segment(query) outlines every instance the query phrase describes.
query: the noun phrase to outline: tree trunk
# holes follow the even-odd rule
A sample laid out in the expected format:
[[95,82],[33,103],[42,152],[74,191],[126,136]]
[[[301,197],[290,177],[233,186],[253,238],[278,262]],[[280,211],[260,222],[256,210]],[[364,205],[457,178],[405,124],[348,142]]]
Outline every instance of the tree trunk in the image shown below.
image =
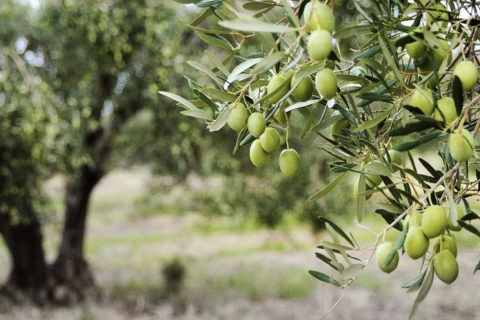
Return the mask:
[[12,267],[9,279],[7,283],[2,289],[2,294],[6,295],[17,302],[25,295],[30,298],[39,303],[43,303],[49,298],[47,270],[44,252],[42,245],[43,237],[40,224],[34,211],[31,208],[30,212],[22,213],[26,215],[26,219],[23,223],[13,224],[10,215],[6,214],[0,214],[0,232],[5,240],[8,249],[11,256]]
[[[66,209],[63,233],[58,255],[56,260],[52,266],[52,273],[57,283],[68,288],[68,291],[76,294],[76,298],[83,299],[86,293],[85,289],[94,287],[95,283],[88,264],[84,256],[84,243],[87,213],[88,213],[88,206],[92,190],[99,181],[103,175],[103,171],[84,165],[80,169],[78,175],[74,176],[67,184],[65,197]],[[71,300],[69,296],[65,298]]]

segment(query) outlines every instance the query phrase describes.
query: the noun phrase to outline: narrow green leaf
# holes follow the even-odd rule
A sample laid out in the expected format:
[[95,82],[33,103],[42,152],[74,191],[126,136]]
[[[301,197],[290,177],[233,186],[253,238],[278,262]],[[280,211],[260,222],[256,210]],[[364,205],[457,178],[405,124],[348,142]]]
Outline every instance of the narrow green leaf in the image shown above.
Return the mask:
[[336,32],[333,36],[334,39],[338,40],[350,37],[358,34],[365,31],[369,31],[372,27],[373,26],[367,25],[363,26],[355,26],[342,29]]
[[252,74],[261,74],[271,69],[271,67],[275,65],[285,57],[287,55],[283,52],[274,52],[274,53],[266,57],[256,65],[252,71]]
[[462,83],[458,77],[454,75],[452,82],[452,97],[454,101],[457,113],[457,115],[460,115],[462,111],[464,98],[463,91]]
[[209,34],[201,32],[196,32],[197,36],[204,41],[209,44],[223,49],[232,50],[233,46],[224,38],[219,38],[219,36],[214,36],[211,34]]
[[213,120],[209,114],[204,111],[200,109],[195,109],[197,110],[189,110],[181,111],[181,114],[192,117],[196,118],[205,119],[203,120],[213,121]]
[[219,3],[223,2],[225,0],[204,0],[197,3],[196,2],[196,6],[203,8],[212,6]]
[[298,20],[292,7],[287,0],[280,0],[280,1],[284,8],[288,16],[290,21],[294,24],[294,27],[299,27],[298,22]]
[[476,266],[474,270],[474,275],[478,269],[479,271],[480,269],[480,261],[479,261]]
[[324,262],[334,269],[338,271],[338,267],[333,264],[331,259],[326,256],[322,254],[317,252],[316,254],[315,252],[316,257]]
[[419,306],[424,300],[428,294],[431,288],[434,278],[434,272],[433,267],[430,267],[430,268],[421,287],[417,297],[412,308],[409,318],[411,320],[417,311]]
[[361,174],[359,178],[358,190],[357,203],[357,219],[360,224],[363,220],[365,213],[365,207],[366,197],[364,193],[366,189],[366,178],[364,174]]
[[314,104],[319,102],[319,100],[310,100],[303,102],[299,102],[291,105],[285,109],[285,112],[289,112],[293,110],[306,107]]
[[171,99],[172,99],[183,105],[186,109],[193,110],[197,110],[199,109],[192,104],[192,103],[185,99],[175,94],[169,92],[159,91],[160,94],[170,98]]
[[445,135],[447,133],[441,132],[432,132],[425,135],[414,141],[407,142],[397,146],[393,148],[394,150],[402,152],[404,151],[408,151],[417,147],[427,142]]
[[194,61],[187,61],[187,63],[196,69],[204,73],[210,77],[213,80],[221,87],[223,86],[224,82],[223,80],[218,77],[207,67],[201,64]]
[[403,246],[407,235],[408,229],[408,223],[403,229],[402,233],[401,234],[397,240],[394,246],[394,247],[388,255],[385,262],[385,267],[387,267],[393,260],[398,250],[400,250]]
[[220,21],[219,24],[224,27],[235,30],[247,32],[257,32],[278,33],[282,33],[293,32],[297,30],[294,28],[288,27],[284,25],[276,25],[256,20],[252,21],[246,21],[237,19],[230,21]]
[[458,224],[463,227],[463,228],[480,237],[480,231],[474,226],[461,220],[457,220]]
[[337,281],[333,279],[329,276],[320,272],[312,270],[309,270],[308,273],[317,279],[326,283],[335,285],[336,286],[341,287],[341,286]]
[[421,285],[422,285],[427,272],[427,270],[424,271],[424,272],[409,282],[402,285],[402,288],[406,288],[408,293],[415,292],[420,289]]
[[338,176],[325,187],[324,188],[313,195],[307,200],[312,201],[320,199],[325,196],[333,190],[343,178],[345,175],[345,173],[343,173]]
[[[388,64],[392,69],[397,79],[402,85],[404,84],[402,75],[397,67],[396,62],[395,62],[391,52],[390,51],[387,47],[386,42],[386,40],[384,40],[382,35],[379,35],[378,39],[385,58]],[[395,61],[399,58],[395,57]]]
[[209,130],[211,132],[217,131],[224,127],[227,122],[230,115],[231,109],[227,107],[223,110],[222,111],[215,120],[210,127]]
[[347,250],[345,251],[354,250],[354,248],[339,244],[327,241],[323,241],[323,240],[319,242],[319,245],[322,246],[332,249],[341,251],[342,250]]
[[243,6],[244,9],[254,11],[261,10],[267,8],[269,8],[276,5],[276,3],[275,2],[265,1],[260,2],[258,1],[250,1],[246,3]]
[[364,269],[365,265],[363,264],[351,264],[351,265],[344,269],[344,270],[341,274],[341,279],[355,279],[362,270]]
[[353,246],[355,246],[353,242],[343,230],[337,225],[330,220],[325,217],[321,216],[320,215],[319,219],[327,224],[329,224],[335,231],[337,233],[347,241]]
[[391,113],[392,109],[390,109],[388,110],[383,112],[378,115],[372,119],[368,121],[362,123],[353,131],[362,131],[376,126],[381,122]]
[[[206,49],[205,53],[208,58],[215,66],[215,67],[227,77],[231,74],[230,73],[229,71],[216,55],[211,52],[207,50]],[[212,72],[216,72],[214,71],[212,70]]]
[[215,89],[207,88],[206,88],[201,91],[212,98],[225,102],[234,102],[238,98],[235,94],[228,92]]

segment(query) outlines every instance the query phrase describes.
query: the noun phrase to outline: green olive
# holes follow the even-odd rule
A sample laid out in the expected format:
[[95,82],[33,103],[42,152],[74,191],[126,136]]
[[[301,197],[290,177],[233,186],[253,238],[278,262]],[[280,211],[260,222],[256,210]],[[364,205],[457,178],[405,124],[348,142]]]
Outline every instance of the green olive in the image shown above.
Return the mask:
[[280,146],[280,136],[277,131],[273,128],[268,127],[270,128],[266,128],[262,135],[261,135],[259,139],[261,143],[262,148],[267,152],[270,153],[275,152]]
[[334,123],[331,127],[331,132],[332,140],[337,141],[339,140],[334,136],[339,135],[346,135],[341,131],[344,129],[349,129],[350,127],[350,123],[348,120],[348,119],[343,118]]
[[315,83],[317,91],[322,95],[322,97],[328,100],[332,99],[335,95],[337,91],[337,82],[336,77],[333,71],[329,68],[325,68],[317,73]]
[[283,77],[278,75],[273,77],[272,77],[267,86],[267,94],[269,94],[273,92],[278,89],[280,90],[275,93],[274,95],[269,98],[269,102],[273,104],[277,103],[281,99],[287,94],[289,90],[289,86],[288,85],[284,85],[281,89],[279,89],[286,81],[287,80]]
[[301,166],[300,159],[298,154],[295,150],[291,149],[286,149],[281,152],[279,159],[279,163],[281,171],[285,176],[292,179],[298,176],[301,170]]
[[474,87],[477,82],[479,73],[477,67],[473,62],[469,61],[463,61],[456,64],[453,71],[453,75],[458,77],[462,83],[463,91],[465,92],[470,90]]
[[456,260],[454,256],[450,251],[446,250],[442,250],[442,251],[436,254],[433,258],[433,266],[436,274],[438,278],[446,284],[450,284],[455,281],[458,276],[459,270],[458,262]]
[[[367,185],[371,188],[375,188],[376,187],[382,183],[382,179],[381,179],[380,175],[372,173],[368,174],[368,173],[365,175]],[[380,162],[376,160],[369,163],[365,166],[365,170],[366,172],[371,172],[371,169],[368,169],[372,167],[374,163],[380,163]]]
[[[448,220],[448,228],[452,231],[459,231],[462,229],[462,225],[461,227],[460,224],[457,223],[455,227],[450,217]],[[464,216],[464,212],[462,208],[458,205],[456,205],[457,216],[457,220],[459,220]]]
[[307,43],[307,51],[310,59],[317,61],[322,61],[327,58],[330,53],[332,49],[332,38],[331,34],[327,31],[323,30],[315,30],[310,36]]
[[394,172],[398,171],[400,166],[402,165],[402,159],[401,152],[392,149],[388,151],[390,158],[391,162],[390,163],[391,167]]
[[407,215],[407,216],[405,219],[405,226],[407,223],[411,226],[416,226],[421,227],[422,225],[422,216],[416,211],[415,211],[411,213]]
[[[453,235],[444,235],[442,241],[442,250],[447,250],[451,252],[456,258],[457,254],[457,246],[455,238]],[[440,251],[440,241],[441,237],[437,237],[433,243],[433,247],[436,252]]]
[[[412,97],[412,98],[411,102],[412,106],[419,108],[426,116],[431,116],[434,110],[433,98],[433,92],[429,89],[424,89],[423,92],[419,90],[416,90]],[[428,95],[430,97],[425,96],[424,93]]]
[[454,101],[453,99],[448,97],[445,97],[437,101],[437,109],[435,109],[434,113],[434,117],[436,120],[443,121],[448,124],[449,124],[454,121],[457,117],[457,113]]
[[296,100],[300,102],[304,102],[308,100],[312,97],[313,91],[314,88],[313,83],[309,76],[308,76],[304,78],[300,81],[296,76],[293,76],[291,82],[291,88],[292,88],[299,82],[300,82],[297,87],[296,87],[292,93],[292,95]]
[[268,153],[262,148],[260,140],[256,139],[258,140],[253,141],[253,142],[250,148],[250,157],[251,161],[256,167],[261,168],[267,165],[270,159],[270,154]]
[[405,251],[409,257],[413,259],[417,259],[423,257],[427,251],[429,246],[429,241],[422,229],[422,227],[414,226],[410,226],[408,230],[407,235],[405,241]]
[[247,122],[248,114],[244,104],[240,103],[236,103],[232,109],[231,110],[228,121],[228,124],[232,130],[238,131],[244,128]]
[[406,50],[410,57],[416,60],[421,58],[425,55],[426,51],[426,47],[422,42],[418,41],[414,41],[406,45]]
[[265,119],[260,113],[256,112],[250,115],[247,122],[247,126],[249,131],[252,135],[253,136],[257,138],[265,131],[266,125]]
[[467,161],[473,156],[475,143],[473,138],[469,131],[464,129],[458,129],[451,133],[448,142],[448,146],[451,156],[457,161]]
[[444,207],[438,205],[434,205],[425,209],[422,218],[422,226],[424,234],[430,239],[434,238],[438,236],[444,232],[448,222],[446,212]]
[[[327,5],[323,4],[316,0],[314,0],[306,5],[304,9],[304,18],[306,23],[308,23],[310,30],[325,30],[331,33],[334,29],[335,25],[335,18],[331,9]],[[312,7],[312,2],[313,4],[313,10]]]
[[390,273],[395,270],[398,265],[399,259],[399,257],[398,252],[396,252],[393,259],[388,266],[385,265],[387,258],[389,254],[394,248],[394,244],[390,242],[386,242],[379,245],[376,251],[376,261],[378,266],[383,272]]

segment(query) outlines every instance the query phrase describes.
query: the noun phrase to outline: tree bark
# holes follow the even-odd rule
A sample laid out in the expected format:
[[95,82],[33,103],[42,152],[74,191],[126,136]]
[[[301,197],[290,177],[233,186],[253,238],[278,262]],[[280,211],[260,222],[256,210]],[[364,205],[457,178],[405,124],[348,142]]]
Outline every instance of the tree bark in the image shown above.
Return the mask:
[[77,298],[82,299],[86,293],[86,288],[90,287],[94,287],[95,283],[87,261],[84,256],[84,242],[89,201],[93,189],[104,174],[101,170],[90,167],[87,165],[83,165],[77,174],[67,183],[65,199],[66,207],[63,233],[58,255],[52,266],[52,273],[57,283],[68,287],[72,291],[77,294]]
[[48,281],[48,271],[45,259],[44,251],[42,245],[43,237],[40,224],[36,215],[33,209],[29,209],[29,212],[22,212],[26,217],[23,222],[14,225],[9,214],[0,214],[0,232],[5,240],[9,252],[11,256],[12,267],[9,279],[6,284],[2,289],[2,293],[15,300],[21,299],[23,293],[25,294],[36,302],[43,303],[49,298]]

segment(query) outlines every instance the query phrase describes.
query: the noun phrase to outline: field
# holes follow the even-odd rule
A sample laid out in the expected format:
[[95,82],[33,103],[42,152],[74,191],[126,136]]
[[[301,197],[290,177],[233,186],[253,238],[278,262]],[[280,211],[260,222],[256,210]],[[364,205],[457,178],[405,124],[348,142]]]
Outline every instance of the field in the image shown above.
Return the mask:
[[[87,256],[95,273],[97,283],[102,288],[103,296],[99,301],[88,301],[76,307],[41,310],[31,306],[14,307],[0,303],[0,319],[172,319],[311,319],[318,319],[334,305],[344,291],[317,281],[306,272],[312,268],[329,272],[314,256],[315,245],[328,234],[313,235],[308,227],[290,217],[275,231],[264,229],[249,219],[209,217],[201,213],[201,206],[188,200],[182,187],[174,188],[151,199],[145,198],[151,179],[147,169],[139,168],[129,171],[116,171],[103,180],[95,190],[88,229]],[[415,277],[420,264],[403,257],[397,271],[390,275],[380,273],[373,263],[368,266],[339,304],[326,319],[407,319],[416,294],[407,294],[401,285]],[[459,261],[461,268],[459,279],[449,286],[435,280],[431,293],[421,307],[417,319],[480,319],[477,296],[480,291],[479,273],[472,277],[473,270],[480,257],[477,239],[465,233],[458,238],[460,248]],[[61,176],[50,180],[46,188],[53,199],[52,210],[56,212],[48,223],[46,249],[51,260],[54,255],[58,241],[61,213]],[[186,266],[185,279],[175,292],[162,276],[162,268],[176,257]],[[0,282],[4,282],[8,274],[9,266],[7,252],[2,244],[0,248]],[[349,229],[360,243],[367,243],[374,238],[351,223]],[[371,215],[366,218],[374,231],[380,231],[383,225]]]

